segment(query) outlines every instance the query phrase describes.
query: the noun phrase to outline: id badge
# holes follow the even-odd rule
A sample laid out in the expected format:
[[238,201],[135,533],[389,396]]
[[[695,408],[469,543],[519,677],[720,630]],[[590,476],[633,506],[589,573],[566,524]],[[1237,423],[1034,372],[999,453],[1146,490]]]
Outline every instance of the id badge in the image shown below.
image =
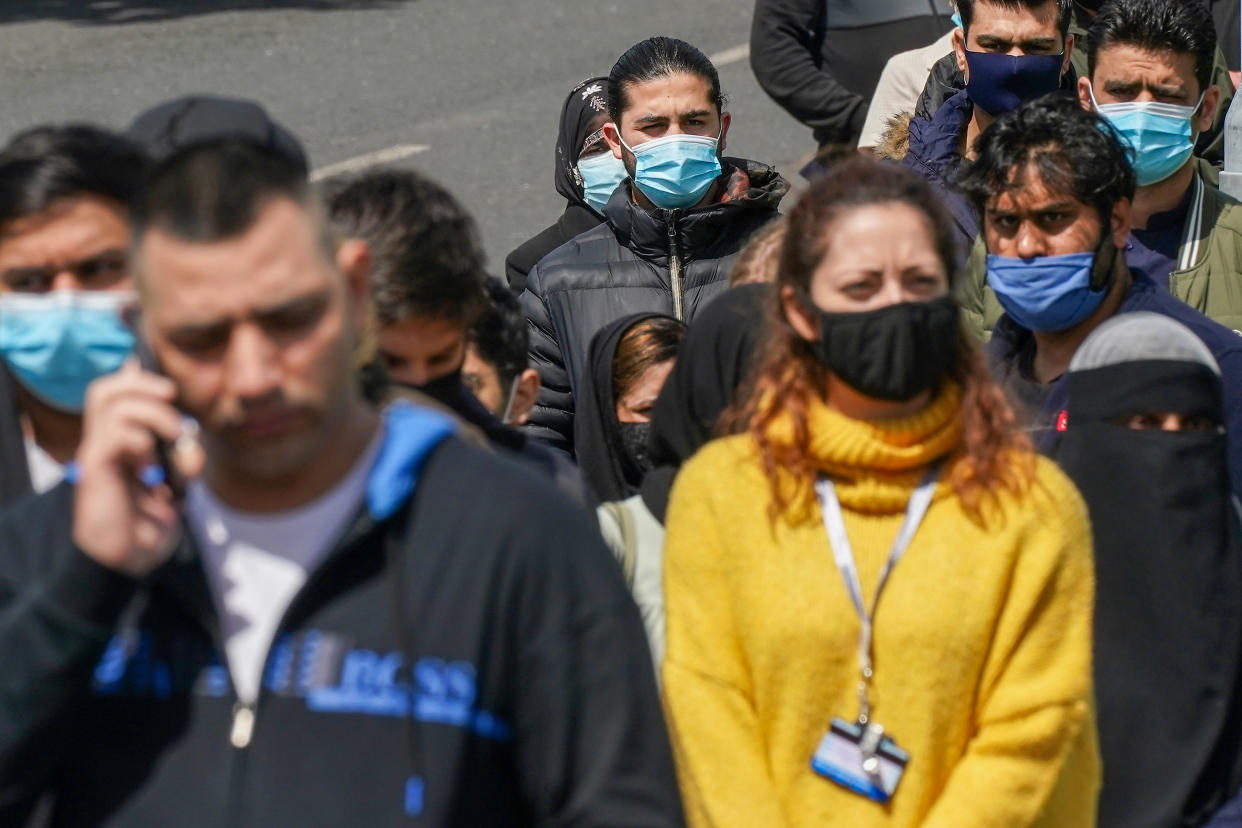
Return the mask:
[[864,726],[834,717],[828,732],[823,736],[811,760],[812,769],[818,774],[847,789],[881,803],[887,803],[893,795],[911,757],[886,736],[880,740],[875,753],[879,765],[873,774],[864,769],[864,756],[860,745],[864,736]]

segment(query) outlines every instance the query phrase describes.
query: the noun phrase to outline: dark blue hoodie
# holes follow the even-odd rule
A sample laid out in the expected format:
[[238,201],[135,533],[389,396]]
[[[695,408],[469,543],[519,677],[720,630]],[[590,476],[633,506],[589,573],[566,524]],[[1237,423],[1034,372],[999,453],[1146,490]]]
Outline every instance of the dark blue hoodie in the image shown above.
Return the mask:
[[973,114],[973,105],[964,89],[945,101],[930,121],[916,117],[909,123],[909,149],[903,163],[925,177],[942,198],[952,217],[958,248],[958,267],[963,264],[980,231],[979,221],[973,208],[955,187],[955,179],[963,160],[959,150],[961,139]]
[[0,825],[22,825],[41,798],[51,826],[405,826],[675,826],[683,824],[674,770],[641,619],[593,520],[531,471],[463,443],[440,414],[398,405],[388,412],[383,446],[369,476],[365,504],[289,606],[269,652],[257,703],[240,705],[223,659],[216,610],[189,531],[169,561],[140,582],[103,567],[77,549],[71,539],[73,488],[66,483],[0,514]]

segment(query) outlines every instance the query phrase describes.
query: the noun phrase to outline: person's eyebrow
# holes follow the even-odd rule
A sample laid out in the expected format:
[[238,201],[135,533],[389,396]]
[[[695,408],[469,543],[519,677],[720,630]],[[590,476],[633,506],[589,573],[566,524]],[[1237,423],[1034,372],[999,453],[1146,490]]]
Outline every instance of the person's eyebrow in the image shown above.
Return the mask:
[[286,315],[312,311],[327,304],[329,297],[329,290],[325,288],[314,292],[293,298],[286,301],[254,310],[251,315],[255,320],[261,322],[270,321]]
[[975,38],[980,46],[989,47],[993,48],[1012,45],[1012,41],[997,35],[983,34]]
[[1188,94],[1184,84],[1149,84],[1148,88],[1154,96],[1167,97],[1184,97]]
[[1037,37],[1022,40],[1019,44],[1024,50],[1039,49],[1041,50],[1054,48],[1057,44],[1057,38],[1053,37]]
[[635,125],[649,125],[667,123],[670,119],[666,116],[653,113],[641,116],[635,119]]
[[1075,201],[1068,199],[1061,200],[1038,205],[1032,208],[1032,212],[1036,212],[1041,213],[1055,211],[1064,211],[1068,209],[1072,209],[1075,205]]
[[1143,87],[1139,81],[1114,79],[1106,81],[1103,88],[1107,92],[1111,94],[1135,94]]
[[687,120],[695,118],[706,118],[712,114],[712,110],[708,109],[697,109],[680,114],[679,118],[682,120]]

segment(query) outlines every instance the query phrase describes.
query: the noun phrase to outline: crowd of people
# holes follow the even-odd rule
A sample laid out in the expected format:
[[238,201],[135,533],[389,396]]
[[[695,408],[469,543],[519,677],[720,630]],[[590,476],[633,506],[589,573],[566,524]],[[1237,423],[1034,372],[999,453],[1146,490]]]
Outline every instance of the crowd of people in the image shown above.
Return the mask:
[[1235,89],[1209,4],[1195,0],[960,0],[944,2],[757,0],[750,58],[764,91],[810,128],[820,146],[796,193],[774,165],[725,155],[731,119],[716,67],[688,41],[652,36],[567,92],[555,145],[555,184],[566,210],[506,258],[504,279],[488,274],[475,223],[447,186],[411,169],[380,168],[312,184],[306,150],[259,102],[195,94],[154,105],[122,132],[71,122],[30,127],[0,152],[0,825],[867,826],[1242,826],[1242,436],[1242,204],[1218,190],[1224,114]]

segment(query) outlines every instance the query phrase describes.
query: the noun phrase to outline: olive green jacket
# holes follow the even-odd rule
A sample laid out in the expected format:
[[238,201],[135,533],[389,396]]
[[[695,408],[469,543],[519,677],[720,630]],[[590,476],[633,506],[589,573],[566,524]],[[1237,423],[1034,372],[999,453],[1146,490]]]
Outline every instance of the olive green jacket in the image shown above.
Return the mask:
[[[1181,243],[1178,266],[1170,276],[1170,289],[1174,296],[1228,328],[1242,333],[1242,203],[1204,183],[1202,176],[1197,175],[1192,186],[1195,188]],[[984,339],[989,338],[994,324],[1004,312],[986,280],[986,249],[980,237],[974,245],[958,288],[958,293],[967,327]]]

